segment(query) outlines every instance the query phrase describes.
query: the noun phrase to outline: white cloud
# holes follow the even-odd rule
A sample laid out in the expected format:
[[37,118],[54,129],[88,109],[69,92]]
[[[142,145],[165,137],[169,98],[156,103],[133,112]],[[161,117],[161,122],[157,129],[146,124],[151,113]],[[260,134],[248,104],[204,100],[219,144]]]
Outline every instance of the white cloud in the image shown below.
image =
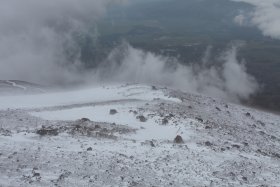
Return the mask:
[[[280,39],[280,0],[234,0],[232,1],[245,2],[255,6],[255,10],[250,15],[251,23],[255,25],[262,31],[265,36],[269,36],[273,38]],[[242,15],[237,16],[235,21],[239,22],[241,24],[244,19],[241,17],[244,15],[240,14]]]
[[242,99],[247,99],[258,90],[258,85],[255,79],[250,75],[246,71],[245,65],[237,60],[236,56],[238,46],[234,46],[222,53],[220,58],[216,60],[219,65],[210,64],[209,57],[211,52],[210,48],[206,53],[205,58],[203,58],[202,63],[198,63],[195,65],[184,65],[180,63],[175,59],[162,56],[136,49],[127,44],[123,44],[123,45],[115,49],[108,58],[108,62],[97,69],[92,75],[96,77],[89,80],[97,80],[98,82],[111,81],[121,82],[144,83],[159,85],[171,87],[189,92],[200,93],[236,102]]
[[[118,49],[114,50],[108,58],[108,63],[99,68],[94,71],[90,70],[84,70],[79,60],[80,50],[79,46],[73,38],[74,35],[79,35],[87,32],[93,24],[106,10],[106,6],[112,2],[122,2],[122,0],[47,0],[43,1],[35,0],[0,0],[0,79],[16,79],[29,81],[37,83],[60,84],[70,83],[88,80],[89,82],[96,81],[140,82],[143,83],[164,85],[191,92],[197,92],[234,101],[241,99],[246,99],[257,90],[258,86],[254,78],[247,74],[245,66],[236,60],[236,48],[232,48],[223,55],[220,67],[206,65],[210,52],[202,61],[202,65],[196,66],[187,66],[179,63],[174,59],[157,55],[134,48],[126,44]],[[72,53],[71,60],[65,54],[66,49]]]
[[[46,83],[53,84],[70,82],[80,80],[78,73],[81,66],[79,61],[80,49],[73,39],[73,35],[78,35],[88,31],[98,18],[105,13],[107,4],[114,2],[120,2],[120,0],[0,0],[0,79],[17,79],[31,81],[39,83]],[[70,61],[65,54],[65,50],[71,51],[72,57]]]

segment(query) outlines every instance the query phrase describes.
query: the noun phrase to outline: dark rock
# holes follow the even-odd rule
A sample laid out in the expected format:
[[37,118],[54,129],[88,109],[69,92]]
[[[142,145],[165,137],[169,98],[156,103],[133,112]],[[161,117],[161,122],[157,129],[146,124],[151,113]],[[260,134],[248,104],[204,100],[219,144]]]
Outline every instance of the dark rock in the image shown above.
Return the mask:
[[8,130],[1,128],[0,129],[0,135],[7,136],[11,136],[12,132]]
[[138,186],[138,183],[135,181],[129,181],[129,186]]
[[137,115],[139,113],[137,111],[133,110],[129,110],[129,112],[135,114],[133,115]]
[[86,149],[88,150],[86,151],[92,151],[93,150],[92,147],[90,147]]
[[271,135],[271,139],[276,140],[277,138],[275,136]]
[[268,152],[267,154],[266,152],[259,149],[257,151],[258,153],[263,155],[264,156],[268,156]]
[[109,115],[114,115],[118,112],[117,111],[116,109],[111,109],[109,113],[111,114]]
[[163,119],[162,120],[162,125],[167,125],[169,121],[168,120],[166,117]]
[[175,117],[173,113],[172,115],[171,112],[168,117],[171,118]]
[[234,148],[240,149],[239,148],[241,147],[239,145],[235,144],[231,146]]
[[87,118],[81,118],[80,121],[83,122],[88,122],[91,121]]
[[218,107],[216,107],[216,110],[220,111],[222,110]]
[[141,121],[139,122],[146,122],[148,120],[142,115],[140,116],[135,117]]
[[244,147],[245,146],[249,146],[250,145],[246,142],[243,142]]
[[150,141],[150,145],[153,147],[155,147],[155,145],[153,141]]
[[211,129],[211,127],[209,126],[205,126],[205,129]]
[[271,153],[272,157],[274,157],[280,159],[280,154],[278,153]]
[[59,134],[58,129],[54,128],[54,129],[50,127],[48,128],[44,128],[43,126],[43,128],[36,131],[36,133],[42,136],[47,136],[45,135],[53,136],[57,136]]
[[157,90],[156,86],[152,86],[152,90]]
[[248,111],[245,115],[248,117],[252,116],[251,115]]
[[39,177],[40,175],[40,173],[35,173],[34,172],[33,177]]
[[235,180],[236,178],[236,174],[232,172],[231,172],[228,174],[232,180]]
[[205,144],[207,146],[212,146],[213,144],[208,141],[206,141]]
[[177,135],[174,140],[174,143],[181,144],[179,143],[184,143],[183,138],[179,135]]
[[97,129],[101,128],[100,125],[95,125],[95,129]]
[[61,181],[62,180],[63,180],[71,175],[71,172],[68,171],[62,174],[58,177],[57,182]]
[[203,121],[203,119],[199,117],[196,117],[195,119],[200,122],[202,123]]
[[235,173],[231,172],[228,174],[233,177],[237,176],[236,175]]

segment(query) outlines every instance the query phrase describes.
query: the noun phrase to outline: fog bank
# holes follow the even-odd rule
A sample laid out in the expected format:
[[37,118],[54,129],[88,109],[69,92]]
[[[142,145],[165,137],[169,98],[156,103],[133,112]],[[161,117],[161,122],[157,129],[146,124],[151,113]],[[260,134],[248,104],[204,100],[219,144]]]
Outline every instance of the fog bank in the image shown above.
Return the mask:
[[166,86],[194,93],[200,93],[236,102],[242,99],[247,99],[258,90],[258,84],[254,78],[247,73],[244,62],[239,62],[236,57],[238,48],[238,46],[234,45],[220,54],[219,59],[218,57],[214,63],[210,61],[211,50],[206,51],[205,56],[201,61],[192,65],[184,65],[174,58],[166,57],[131,47],[129,44],[125,43],[114,50],[109,56],[106,63],[102,64],[99,68],[92,73],[94,76],[93,80],[98,80],[98,82],[119,82],[142,83]]
[[121,0],[49,0],[45,1],[31,0],[0,0],[0,79],[16,79],[30,81],[39,83],[56,84],[64,84],[81,81],[79,74],[83,70],[82,64],[79,59],[81,50],[78,44],[80,37],[86,34],[90,36],[95,23],[106,11],[106,7],[111,3],[121,3]]
[[[243,2],[248,3],[255,6],[255,10],[252,12],[248,12],[242,13],[239,15],[237,15],[235,20],[238,24],[243,25],[251,25],[251,24],[256,26],[262,31],[265,36],[268,36],[276,39],[280,39],[280,1],[278,0],[231,0],[234,1]],[[247,20],[245,24],[244,20]]]
[[241,99],[247,99],[258,90],[258,85],[256,81],[251,75],[247,74],[244,63],[238,61],[236,57],[237,47],[233,46],[227,50],[225,50],[215,62],[210,62],[209,55],[211,55],[210,48],[203,59],[193,65],[182,65],[177,59],[158,55],[135,48],[125,43],[113,50],[105,61],[101,63],[96,69],[86,69],[80,60],[81,50],[79,43],[80,38],[84,35],[94,37],[95,22],[106,12],[106,7],[112,3],[123,3],[123,0],[50,0],[46,1],[30,0],[26,0],[22,1],[18,0],[0,0],[0,80],[21,80],[48,85],[65,85],[81,83],[88,83],[93,84],[107,82],[139,83],[152,84],[166,86],[190,92],[200,93],[226,99],[232,101],[238,101]]

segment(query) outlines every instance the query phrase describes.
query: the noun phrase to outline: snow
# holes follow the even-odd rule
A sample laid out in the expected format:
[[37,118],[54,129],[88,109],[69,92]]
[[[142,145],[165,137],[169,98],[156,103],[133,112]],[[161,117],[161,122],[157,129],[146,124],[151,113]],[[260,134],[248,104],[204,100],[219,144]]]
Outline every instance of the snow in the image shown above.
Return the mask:
[[[195,123],[195,121],[190,119],[184,119],[184,121],[179,123],[180,125],[175,126],[175,124],[163,126],[159,117],[155,117],[151,118],[147,117],[149,113],[142,115],[147,118],[147,122],[142,122],[138,119],[136,115],[131,112],[133,109],[145,107],[145,103],[144,105],[143,102],[130,102],[123,104],[114,104],[100,105],[88,107],[81,107],[69,109],[39,112],[32,112],[31,115],[42,118],[46,120],[72,120],[72,121],[83,118],[87,118],[93,121],[97,122],[114,123],[129,126],[129,127],[139,129],[137,133],[133,135],[126,136],[126,138],[131,138],[137,140],[142,140],[142,141],[155,139],[156,140],[168,140],[172,141],[177,134],[181,134],[186,140],[189,133],[187,127],[191,121]],[[116,114],[112,115],[108,112],[112,109],[118,110]]]
[[47,87],[23,81],[13,80],[0,80],[0,94],[1,96],[16,95],[22,95],[43,93],[47,91],[43,90]]
[[[149,86],[141,85],[108,85],[99,87],[86,88],[81,90],[24,96],[0,96],[0,186],[110,186],[247,186],[268,186],[277,187],[280,183],[280,116],[233,104],[229,104],[209,97],[179,92],[166,89],[153,89]],[[37,130],[48,129],[57,129],[58,135],[40,135]],[[178,144],[173,141],[177,134],[183,138],[184,143]],[[144,116],[146,121],[141,122],[138,116]],[[117,114],[110,114],[111,109],[117,110]],[[83,122],[80,118],[87,118],[91,120]]]
[[10,84],[12,84],[12,86],[25,90],[27,89],[27,88],[21,85],[15,83],[15,82],[7,80],[6,82]]
[[116,86],[87,88],[81,90],[75,91],[77,90],[72,91],[51,93],[32,95],[8,96],[0,96],[0,109],[4,109],[11,108],[9,109],[22,108],[31,108],[46,107],[77,104],[86,103],[108,101],[113,100],[130,99],[149,100],[158,99],[162,99],[171,101],[180,102],[180,99],[170,98],[166,97],[162,91],[156,90],[152,90],[150,86],[136,85],[138,86],[123,86],[120,85]]

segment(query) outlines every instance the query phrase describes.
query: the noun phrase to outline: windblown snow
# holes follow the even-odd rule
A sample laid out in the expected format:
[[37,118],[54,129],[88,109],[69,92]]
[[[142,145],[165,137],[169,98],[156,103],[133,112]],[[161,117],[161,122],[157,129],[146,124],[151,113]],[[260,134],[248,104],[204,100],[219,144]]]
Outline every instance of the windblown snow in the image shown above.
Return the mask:
[[[160,186],[279,186],[280,182],[280,116],[233,104],[229,104],[214,98],[186,93],[159,87],[136,84],[127,85],[108,85],[64,92],[46,93],[28,95],[0,96],[0,186]],[[16,83],[6,82],[18,87]]]

